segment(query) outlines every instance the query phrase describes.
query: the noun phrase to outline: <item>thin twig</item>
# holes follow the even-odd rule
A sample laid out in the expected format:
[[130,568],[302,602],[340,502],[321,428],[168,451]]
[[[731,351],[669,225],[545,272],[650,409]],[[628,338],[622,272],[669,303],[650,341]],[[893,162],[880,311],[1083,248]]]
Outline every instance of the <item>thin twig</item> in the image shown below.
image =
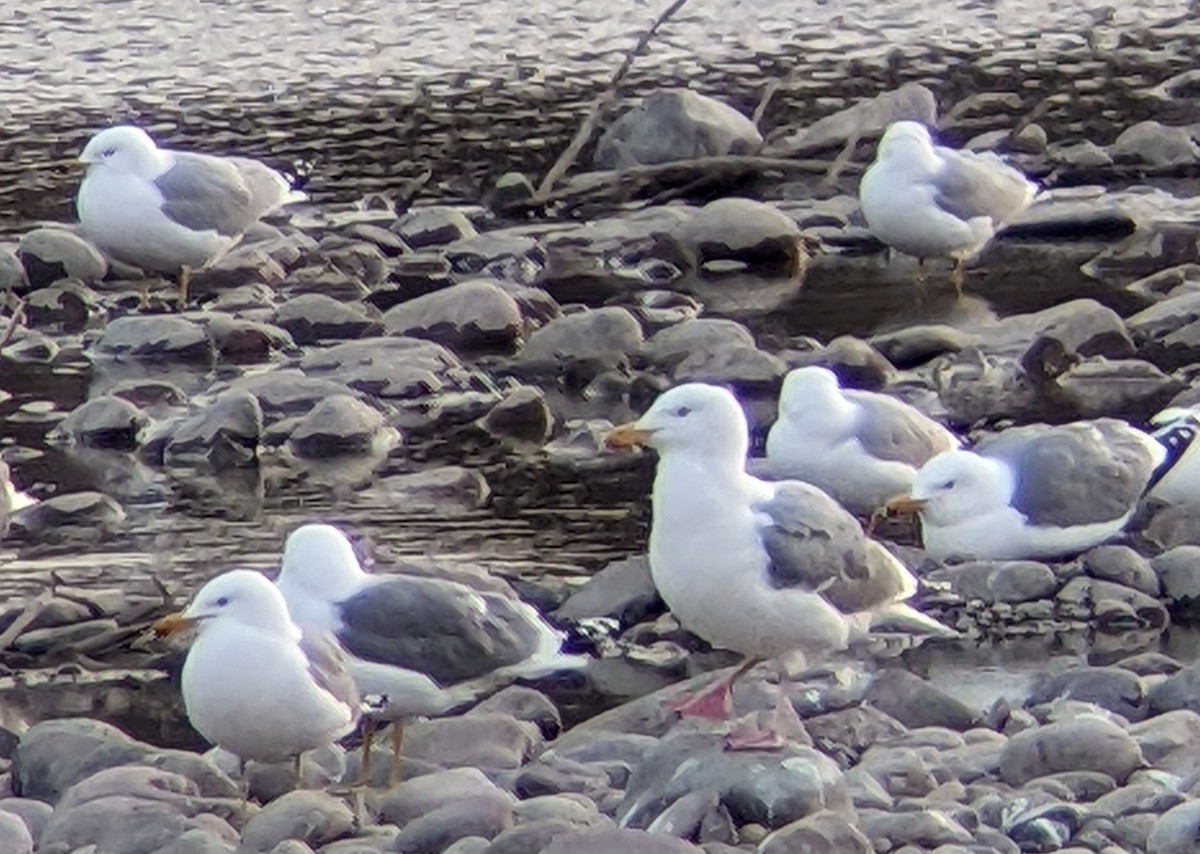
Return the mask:
[[594,132],[605,110],[615,99],[619,86],[631,68],[635,58],[642,53],[662,25],[683,7],[688,0],[676,0],[665,9],[642,35],[632,49],[627,52],[622,63],[614,74],[605,90],[593,100],[583,121],[571,141],[544,176],[532,199],[540,204],[545,202],[552,187],[571,167]]
[[777,78],[771,78],[764,87],[758,103],[752,115],[751,120],[756,128],[760,128],[761,121],[774,95],[781,87],[781,81]]
[[0,651],[7,650],[34,620],[41,614],[53,597],[53,593],[47,589],[38,594],[6,629],[0,636]]
[[2,336],[0,336],[0,349],[2,349],[10,343],[19,325],[23,323],[25,319],[25,302],[18,297],[14,296],[17,301],[17,304],[13,311],[8,324]]

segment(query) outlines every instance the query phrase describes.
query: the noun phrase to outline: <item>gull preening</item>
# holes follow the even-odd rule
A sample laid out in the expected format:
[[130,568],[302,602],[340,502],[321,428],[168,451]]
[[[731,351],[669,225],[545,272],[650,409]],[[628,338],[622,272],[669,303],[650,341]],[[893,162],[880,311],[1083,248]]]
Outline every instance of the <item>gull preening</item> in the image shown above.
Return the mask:
[[256,160],[240,157],[224,157],[160,149],[146,132],[135,126],[121,125],[99,132],[89,141],[78,158],[88,169],[77,196],[77,210],[84,235],[109,257],[148,270],[178,277],[180,307],[186,304],[189,273],[212,264],[230,250],[259,219],[286,204],[304,198],[284,175]]
[[1165,448],[1151,436],[1114,418],[1056,426],[1036,425],[1009,429],[971,450],[955,450],[934,458],[918,472],[909,496],[892,502],[894,508],[919,512],[924,549],[937,560],[953,556],[995,559],[1054,558],[1076,554],[1110,539],[1127,525],[1152,478],[1168,458]]
[[767,465],[757,464],[772,477],[794,478],[815,485],[852,512],[861,515],[872,514],[893,498],[908,491],[920,466],[939,453],[958,447],[959,439],[945,427],[904,402],[886,394],[841,388],[835,373],[823,367],[809,366],[792,370],[783,381],[777,420],[769,431],[766,443]]
[[[307,524],[294,531],[286,540],[277,587],[297,624],[329,633],[343,649],[349,670],[362,693],[383,698],[368,717],[393,722],[391,780],[397,778],[403,723],[413,717],[441,715],[479,699],[519,676],[532,677],[578,665],[578,659],[559,653],[563,636],[547,624],[534,609],[513,595],[479,591],[452,580],[404,575],[370,575],[363,570],[349,540],[338,528],[327,524]],[[364,780],[369,772],[369,740],[364,751]]]
[[[658,591],[683,626],[715,645],[738,652],[749,659],[743,667],[702,694],[676,707],[683,714],[720,717],[727,712],[732,682],[756,662],[796,650],[817,654],[841,650],[882,618],[926,634],[952,634],[949,630],[904,603],[917,591],[916,579],[893,554],[865,535],[857,519],[818,489],[801,481],[766,482],[745,473],[749,426],[738,400],[726,389],[692,382],[666,391],[638,421],[616,427],[608,437],[609,446],[648,445],[660,455],[652,495],[653,518],[649,546],[650,571]],[[769,744],[774,734],[768,730],[758,733]],[[749,743],[764,743],[753,736]]]
[[954,260],[953,283],[961,299],[965,263],[983,249],[996,233],[1032,203],[1039,189],[1020,172],[993,153],[960,151],[934,144],[928,128],[915,121],[898,121],[890,125],[882,136],[875,161],[864,173],[859,189],[861,209],[872,234],[889,247],[918,258],[918,277],[923,276],[924,259],[946,257]]
[[355,728],[360,714],[360,694],[334,641],[316,630],[301,630],[291,619],[282,596],[270,581],[253,570],[232,570],[204,584],[184,611],[160,619],[153,628],[162,637],[195,625],[200,632],[187,655],[182,672],[182,695],[188,721],[205,739],[245,760],[275,762],[294,759],[298,769],[302,753],[338,742]]

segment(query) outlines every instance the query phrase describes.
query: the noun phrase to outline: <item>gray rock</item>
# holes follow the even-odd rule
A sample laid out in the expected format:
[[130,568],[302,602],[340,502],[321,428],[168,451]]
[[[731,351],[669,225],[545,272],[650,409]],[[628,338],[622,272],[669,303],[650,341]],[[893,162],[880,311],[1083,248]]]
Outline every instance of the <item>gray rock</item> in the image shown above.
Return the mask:
[[467,278],[506,279],[526,284],[533,283],[543,264],[544,256],[537,240],[530,236],[516,231],[499,229],[456,241],[442,248],[441,252],[451,271],[460,281]]
[[553,839],[564,834],[577,832],[581,829],[579,825],[563,819],[540,819],[522,823],[499,834],[482,851],[486,854],[523,854],[540,851],[546,847]]
[[449,804],[464,800],[503,794],[501,790],[476,768],[451,768],[405,781],[387,791],[382,798],[379,805],[380,816],[388,822],[402,826],[422,816]]
[[931,584],[948,585],[952,592],[966,601],[977,600],[986,604],[1030,602],[1053,597],[1059,586],[1059,582],[1053,571],[1046,565],[1035,561],[977,561],[941,567],[930,572],[927,577]]
[[1157,575],[1161,584],[1161,591],[1168,604],[1173,607],[1200,603],[1200,545],[1179,545],[1151,559],[1150,566]]
[[1189,165],[1200,161],[1200,149],[1193,140],[1188,129],[1183,127],[1169,127],[1153,120],[1146,120],[1133,125],[1122,132],[1108,150],[1115,161],[1131,161],[1161,168]]
[[304,294],[295,297],[280,305],[273,315],[273,323],[290,333],[296,344],[305,345],[331,340],[346,340],[377,335],[382,329],[380,322],[371,318],[361,304],[341,302],[323,294]]
[[1151,596],[1159,596],[1161,591],[1159,578],[1149,562],[1130,547],[1118,545],[1101,545],[1090,550],[1081,556],[1081,562],[1085,570],[1095,578],[1110,581],[1126,587],[1138,590]]
[[1190,665],[1152,687],[1149,692],[1150,710],[1153,715],[1183,709],[1200,713],[1200,665]]
[[1139,354],[1160,367],[1170,370],[1189,364],[1200,358],[1200,293],[1186,289],[1180,289],[1161,301],[1128,318],[1126,322]]
[[811,748],[789,745],[777,751],[726,752],[722,734],[672,731],[649,752],[630,780],[617,816],[622,827],[648,827],[664,809],[684,795],[697,791],[712,791],[718,794],[721,802],[738,824],[755,822],[774,829],[826,808],[848,815],[853,813],[842,772],[832,760]]
[[1000,757],[1000,777],[1008,785],[1019,786],[1034,778],[1057,772],[1078,770],[1095,771],[1107,774],[1120,783],[1145,762],[1137,744],[1130,735],[1115,724],[1100,717],[1086,716],[1049,724],[1019,733],[1008,741]]
[[282,284],[286,275],[282,265],[259,247],[249,245],[243,245],[217,259],[213,264],[193,272],[189,280],[189,298],[210,299],[225,290],[254,285],[276,286]]
[[623,854],[702,854],[703,849],[680,839],[633,829],[602,829],[585,831],[558,836],[542,850],[539,854],[614,854],[619,851]]
[[[1101,622],[1125,614],[1117,620],[1131,620],[1139,627],[1164,627],[1169,619],[1166,610],[1156,599],[1136,590],[1108,581],[1077,576],[1061,587],[1055,597],[1056,601],[1077,616],[1092,617]],[[1114,623],[1114,627],[1121,628]]]
[[579,588],[555,612],[556,618],[571,621],[597,617],[611,617],[619,620],[622,626],[628,627],[656,616],[665,609],[650,576],[648,558],[642,555],[611,562]]
[[179,317],[163,315],[123,316],[107,323],[97,346],[104,353],[146,360],[164,360],[206,363],[211,362],[215,352],[214,343],[204,326]]
[[[30,323],[36,326],[59,326],[64,332],[81,332],[99,311],[100,305],[97,293],[81,283],[70,279],[35,291],[26,298],[26,313]],[[0,281],[3,281],[3,265],[4,253],[0,250]]]
[[284,839],[297,839],[318,847],[350,835],[355,823],[353,813],[345,803],[322,791],[296,790],[283,795],[269,804],[247,822],[242,835],[242,845],[247,852],[269,852]]
[[1127,670],[1117,667],[1083,667],[1055,675],[1038,683],[1028,697],[1027,705],[1050,704],[1064,699],[1090,703],[1115,713],[1132,722],[1141,721],[1146,717],[1149,702],[1145,686],[1139,677]]
[[164,447],[163,459],[166,466],[191,465],[201,462],[217,470],[243,467],[255,464],[263,429],[263,413],[257,397],[244,391],[230,390],[221,395],[214,401],[181,420],[171,431]]
[[536,727],[505,714],[481,714],[419,722],[406,728],[405,756],[446,767],[471,767],[495,769],[517,769],[530,757],[541,740]]
[[[1167,555],[1179,548],[1200,546],[1200,503],[1177,504],[1158,508],[1141,532],[1146,541]],[[1176,604],[1187,604],[1181,600],[1191,598],[1187,592],[1191,587],[1186,564],[1187,558],[1165,564],[1171,567],[1171,573],[1174,577],[1172,583],[1177,586],[1181,599]],[[1165,574],[1160,570],[1160,579],[1167,594]]]
[[140,433],[148,421],[145,415],[137,406],[122,398],[103,394],[78,406],[51,432],[50,437],[57,441],[63,441],[86,447],[120,450],[134,450],[137,446]]
[[1158,818],[1146,842],[1146,854],[1192,854],[1196,849],[1196,843],[1200,835],[1200,800],[1189,800],[1172,808]]
[[946,324],[924,324],[905,328],[873,336],[867,342],[891,364],[901,368],[906,368],[918,366],[939,355],[957,353],[974,342],[976,336]]
[[67,810],[55,811],[37,844],[40,854],[68,854],[80,850],[126,854],[153,854],[167,848],[191,831],[199,831],[210,838],[232,844],[237,842],[237,834],[224,820],[212,815],[190,817],[182,812],[179,804],[158,800],[149,800],[125,796],[112,796],[93,800]]
[[393,224],[392,230],[401,236],[407,245],[417,250],[432,246],[440,246],[462,239],[476,236],[478,232],[467,217],[460,210],[447,206],[430,206],[426,207],[414,207],[408,211]]
[[888,812],[877,810],[862,810],[859,817],[858,828],[873,841],[877,850],[893,851],[904,845],[918,846],[922,850],[930,850],[943,845],[965,845],[975,842],[974,836],[946,813],[941,811],[927,810],[916,812]]
[[577,377],[576,382],[582,385],[604,371],[628,368],[630,355],[640,350],[643,342],[642,330],[636,319],[625,308],[607,307],[561,316],[531,334],[525,346],[518,355],[516,365],[522,372],[538,375],[566,375]]
[[365,493],[389,504],[406,507],[409,511],[424,510],[437,511],[449,505],[477,509],[484,506],[490,496],[490,489],[486,479],[478,469],[458,466],[440,466],[403,475],[397,475],[379,480]]
[[94,284],[104,278],[108,268],[105,258],[89,243],[73,233],[60,228],[38,228],[26,233],[21,239],[16,252],[26,271],[30,287],[38,289],[64,279],[75,279],[88,285]]
[[896,668],[888,668],[875,674],[862,700],[909,728],[930,726],[945,727],[953,730],[964,731],[977,725],[979,715],[960,701],[943,692],[909,671]]
[[69,788],[92,774],[107,768],[138,761],[150,752],[150,748],[130,738],[113,726],[92,720],[68,718],[43,722],[31,727],[22,738],[13,757],[13,790],[18,796],[56,803]]
[[1074,144],[1052,145],[1048,147],[1048,153],[1054,162],[1080,169],[1097,169],[1111,166],[1113,161],[1109,153],[1095,143],[1089,140],[1085,140]]
[[805,818],[782,827],[768,835],[756,848],[756,854],[825,854],[832,851],[841,854],[875,854],[869,839],[841,815],[830,811],[820,811]]
[[347,387],[339,382],[319,377],[308,377],[292,369],[263,372],[243,377],[231,383],[226,393],[248,393],[256,398],[262,411],[265,422],[269,423],[291,416],[300,416],[306,414],[321,401],[330,396],[347,393]]
[[437,854],[459,839],[473,836],[491,840],[513,825],[511,798],[504,792],[466,796],[437,808],[406,823],[392,843],[391,851],[407,854]]
[[[337,388],[338,384],[381,398],[415,399],[450,390],[467,390],[468,372],[457,357],[441,344],[418,339],[397,337],[349,342],[308,354],[301,362],[302,371],[310,375],[308,381],[330,389]],[[315,404],[315,399],[303,407],[303,412]],[[324,394],[344,392],[344,387]]]
[[86,533],[93,538],[104,538],[123,530],[126,520],[125,510],[115,500],[99,492],[85,491],[53,496],[13,513],[9,519],[9,529],[13,536],[42,541],[56,541],[69,533]]
[[797,273],[802,270],[807,258],[800,236],[799,227],[793,219],[768,204],[744,198],[728,197],[710,202],[678,226],[674,238],[678,251],[694,268],[720,271],[729,265],[718,262],[735,262],[750,269],[766,269]]
[[895,378],[895,370],[891,363],[867,341],[851,336],[843,335],[835,338],[826,345],[807,351],[785,353],[789,368],[813,365],[827,368],[835,373],[842,387],[875,391],[883,391]]
[[272,324],[244,318],[232,317],[220,312],[205,312],[196,314],[189,313],[187,317],[201,323],[207,330],[222,361],[238,364],[256,364],[268,361],[277,353],[294,350],[296,345],[292,337],[284,330]]
[[1149,362],[1138,359],[1113,359],[1093,357],[1073,365],[1057,378],[1046,394],[1072,418],[1122,417],[1142,421],[1161,409],[1170,399],[1184,388],[1183,381]]
[[751,154],[762,144],[762,138],[754,124],[748,118],[722,102],[688,89],[666,89],[649,94],[640,104],[621,115],[607,130],[597,145],[592,164],[598,169],[621,169],[636,165],[645,165],[729,154]]
[[395,440],[396,434],[388,428],[385,419],[377,410],[347,393],[328,397],[316,404],[292,431],[289,441],[297,456],[318,459],[347,455],[367,454],[375,449],[380,441]]
[[543,392],[533,386],[521,386],[505,394],[479,423],[493,437],[532,443],[538,445],[544,444],[549,438],[553,430],[554,418]]
[[734,320],[710,318],[699,318],[684,321],[661,330],[650,337],[645,343],[642,354],[649,364],[663,371],[672,371],[683,361],[698,350],[708,351],[756,348],[754,337],[744,325]]
[[313,254],[328,264],[333,272],[338,273],[355,283],[369,289],[378,286],[387,279],[390,266],[384,252],[376,242],[359,240],[345,234],[327,234],[322,237]]
[[0,248],[0,291],[13,291],[19,294],[26,294],[29,289],[29,278],[21,261],[14,250],[6,246]]
[[537,726],[543,738],[554,739],[562,730],[562,720],[558,708],[545,694],[532,688],[520,685],[510,685],[474,706],[467,714],[497,713],[510,715],[520,721],[528,722]]
[[382,320],[388,333],[432,340],[442,344],[460,355],[495,352],[510,353],[519,348],[525,327],[525,321],[516,299],[496,284],[487,280],[475,280],[461,283],[402,303],[388,310]]
[[9,812],[0,811],[0,850],[8,854],[33,854],[34,848],[34,839],[29,829],[21,818]]

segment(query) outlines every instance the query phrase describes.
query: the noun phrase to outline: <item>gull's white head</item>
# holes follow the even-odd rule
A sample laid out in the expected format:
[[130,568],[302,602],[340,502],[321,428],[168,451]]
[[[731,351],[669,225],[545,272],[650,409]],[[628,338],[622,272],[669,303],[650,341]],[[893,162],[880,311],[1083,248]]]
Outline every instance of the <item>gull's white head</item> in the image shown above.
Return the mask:
[[299,630],[292,622],[282,595],[269,580],[259,573],[251,570],[233,570],[211,580],[199,590],[187,608],[180,614],[160,621],[160,634],[168,634],[191,625],[199,625],[202,632],[211,626],[234,623],[274,634],[281,637],[299,638]]
[[808,366],[791,370],[783,381],[779,402],[780,414],[797,417],[808,412],[826,410],[832,402],[841,397],[841,388],[836,374],[827,368],[816,366]]
[[156,177],[161,170],[160,151],[149,135],[138,127],[127,125],[121,125],[106,129],[92,137],[79,156],[78,161],[92,168],[101,166],[148,177]]
[[915,505],[926,523],[938,526],[947,526],[1000,509],[1007,505],[1013,493],[1013,483],[1006,467],[1001,463],[967,450],[955,450],[942,453],[929,460],[916,474],[910,492],[910,504]]
[[608,445],[616,447],[646,444],[664,454],[672,452],[694,453],[709,459],[734,461],[739,467],[743,465],[749,445],[747,419],[736,397],[727,389],[702,383],[688,383],[671,389],[661,395],[644,415],[636,421],[616,428],[608,436]]
[[286,595],[293,586],[334,602],[353,593],[365,575],[349,540],[338,528],[327,524],[306,524],[295,530],[287,539],[283,553],[280,573],[277,582]]
[[926,126],[918,122],[904,120],[895,122],[888,126],[879,143],[878,155],[880,159],[906,153],[915,152],[925,153],[932,150],[933,142],[930,132]]

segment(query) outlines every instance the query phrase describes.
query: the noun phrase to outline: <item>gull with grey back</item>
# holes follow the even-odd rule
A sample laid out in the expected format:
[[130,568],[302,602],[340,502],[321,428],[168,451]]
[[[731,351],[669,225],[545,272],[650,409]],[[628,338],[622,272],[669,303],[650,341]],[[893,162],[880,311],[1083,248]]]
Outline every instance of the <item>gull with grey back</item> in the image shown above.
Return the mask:
[[881,508],[887,501],[908,491],[919,467],[937,454],[958,447],[960,441],[945,427],[904,402],[886,394],[840,388],[837,376],[825,367],[810,366],[794,369],[785,378],[780,396],[778,416],[766,439],[766,460],[751,460],[751,472],[770,480],[789,478],[805,481],[821,489],[853,513],[866,516]]
[[244,760],[276,762],[294,758],[298,767],[302,753],[334,743],[354,730],[360,714],[360,695],[338,647],[329,636],[315,629],[302,630],[290,618],[283,598],[267,578],[250,570],[234,570],[206,582],[183,612],[164,617],[155,624],[156,634],[167,636],[196,625],[199,634],[187,655],[182,674],[182,690],[186,716],[198,732],[208,740]]
[[477,590],[455,581],[411,575],[369,575],[363,570],[348,538],[336,527],[325,524],[307,524],[295,530],[286,541],[277,585],[295,622],[329,632],[344,650],[350,671],[363,694],[382,697],[381,706],[371,717],[394,722],[392,779],[397,775],[403,721],[420,716],[437,716],[468,705],[519,677],[533,677],[579,666],[579,659],[560,654],[562,635],[547,624],[534,609],[514,595]]
[[919,471],[908,496],[892,502],[892,507],[919,512],[924,548],[936,560],[954,556],[987,559],[1057,558],[1080,552],[1114,537],[1126,526],[1157,470],[1168,460],[1165,448],[1151,436],[1117,419],[1101,419],[1056,426],[1034,425],[1008,429],[973,449],[952,451],[933,458]]
[[917,281],[921,281],[925,259],[946,257],[954,260],[953,283],[961,299],[965,262],[979,253],[1003,227],[1031,205],[1039,189],[1020,172],[992,152],[959,151],[935,144],[927,127],[917,122],[901,121],[890,124],[880,140],[876,159],[863,175],[859,190],[861,209],[872,234],[891,248],[918,258]]
[[[919,634],[952,635],[950,630],[905,604],[918,588],[915,578],[897,558],[865,534],[857,520],[822,491],[798,480],[770,483],[748,475],[745,468],[749,439],[746,417],[736,397],[724,388],[691,382],[664,392],[639,420],[615,428],[606,440],[611,447],[646,445],[658,451],[659,459],[653,489],[649,556],[652,578],[662,597],[683,626],[718,647],[734,650],[748,658],[744,666],[702,693],[674,706],[683,715],[721,718],[728,712],[732,683],[754,663],[796,650],[819,655],[840,650],[881,623]],[[782,735],[769,726],[737,737],[735,747],[772,743]]]
[[142,129],[124,124],[103,130],[91,139],[78,158],[88,169],[77,196],[77,209],[84,235],[111,258],[151,271],[179,277],[181,306],[186,304],[189,272],[207,267],[233,248],[258,220],[286,204],[304,198],[285,176],[256,160],[240,157],[225,157],[160,149]]

